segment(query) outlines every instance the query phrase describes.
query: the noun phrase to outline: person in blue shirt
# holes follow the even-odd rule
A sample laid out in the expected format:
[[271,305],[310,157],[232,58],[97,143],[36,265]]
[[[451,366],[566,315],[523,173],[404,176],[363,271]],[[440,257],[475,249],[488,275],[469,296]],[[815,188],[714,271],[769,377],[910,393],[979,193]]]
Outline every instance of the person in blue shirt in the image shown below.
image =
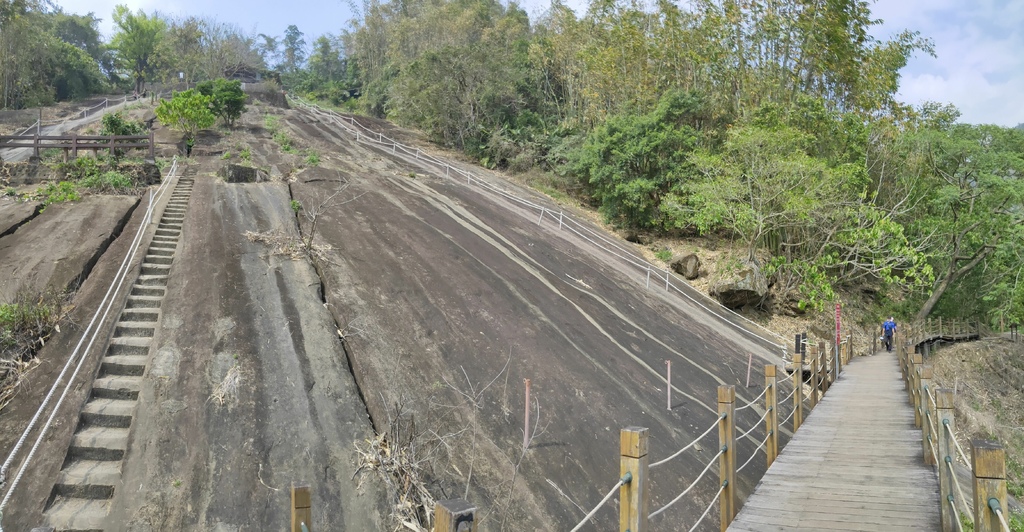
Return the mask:
[[885,346],[888,352],[892,352],[893,346],[893,338],[897,325],[893,317],[891,315],[882,325]]

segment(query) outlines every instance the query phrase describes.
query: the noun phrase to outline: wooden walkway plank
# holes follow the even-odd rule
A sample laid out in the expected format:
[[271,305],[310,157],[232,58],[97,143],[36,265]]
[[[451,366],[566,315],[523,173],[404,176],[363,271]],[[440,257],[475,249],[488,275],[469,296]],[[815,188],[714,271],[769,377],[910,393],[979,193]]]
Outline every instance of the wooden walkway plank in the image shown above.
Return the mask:
[[781,532],[803,530],[839,531],[914,530],[938,530],[940,513],[937,475],[922,459],[921,430],[914,428],[914,416],[901,380],[899,366],[893,354],[882,352],[873,356],[853,359],[809,416],[744,503],[728,531]]

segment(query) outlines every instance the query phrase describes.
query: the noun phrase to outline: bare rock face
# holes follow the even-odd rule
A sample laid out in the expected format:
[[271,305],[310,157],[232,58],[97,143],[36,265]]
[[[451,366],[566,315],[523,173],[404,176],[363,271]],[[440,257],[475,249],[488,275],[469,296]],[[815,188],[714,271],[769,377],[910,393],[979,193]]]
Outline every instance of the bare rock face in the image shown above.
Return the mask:
[[710,294],[715,297],[725,306],[729,308],[738,308],[748,305],[755,305],[760,303],[767,294],[769,289],[767,279],[756,264],[749,262],[742,262],[738,266],[730,268],[718,274],[716,279],[711,283]]
[[235,164],[229,164],[218,170],[218,175],[223,178],[229,183],[253,183],[266,181],[267,177],[262,171],[256,168],[248,166]]
[[701,263],[696,254],[691,253],[683,257],[672,262],[671,267],[677,274],[681,275],[688,280],[694,280],[699,276]]

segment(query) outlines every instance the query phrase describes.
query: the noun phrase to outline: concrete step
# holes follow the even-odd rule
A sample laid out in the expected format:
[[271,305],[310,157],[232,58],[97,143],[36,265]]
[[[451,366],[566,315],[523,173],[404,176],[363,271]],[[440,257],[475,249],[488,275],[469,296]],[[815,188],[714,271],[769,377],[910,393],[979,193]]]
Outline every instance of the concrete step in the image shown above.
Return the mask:
[[92,398],[131,400],[137,400],[142,381],[142,377],[132,376],[100,376],[94,382],[92,392]]
[[[156,296],[138,296],[130,295],[126,302],[126,309],[159,309],[164,297]],[[145,262],[143,267],[146,267]]]
[[167,275],[140,275],[136,281],[136,285],[147,286],[159,286],[166,287],[168,278]]
[[116,324],[113,338],[152,338],[155,334],[155,324],[150,322],[127,322],[123,321]]
[[126,428],[130,427],[135,406],[139,403],[135,400],[103,398],[93,397],[84,406],[81,413],[83,423],[87,425],[98,426]]
[[158,236],[163,236],[176,237],[180,235],[180,230],[162,229],[158,228],[155,234]]
[[141,275],[161,275],[165,276],[169,274],[170,267],[166,265],[148,265],[144,263],[142,266],[140,271]]
[[168,265],[173,264],[173,257],[169,256],[157,255],[146,255],[143,264]]
[[165,208],[164,213],[165,216],[169,214],[172,215],[179,215],[184,216],[187,211],[187,209],[183,207],[173,206],[169,206]]
[[155,247],[152,244],[147,251],[147,257],[152,256],[173,257],[176,246],[172,246],[168,248],[168,244],[159,243],[162,245]]
[[112,501],[104,499],[88,499],[57,497],[45,512],[44,520],[47,525],[63,532],[102,532],[106,527],[106,519]]
[[157,287],[138,285],[133,285],[130,295],[135,296],[164,297],[166,291],[166,287]]
[[69,454],[73,459],[105,461],[118,461],[122,459],[127,448],[129,429],[125,428],[87,426],[81,428],[73,437],[69,450]]
[[101,375],[111,375],[140,376],[144,375],[148,359],[148,355],[109,355],[103,358],[101,362]]
[[121,484],[121,474],[119,462],[80,460],[68,465],[61,471],[57,482],[54,487],[54,495],[58,497],[89,499],[111,499],[115,488]]
[[158,226],[158,230],[181,231],[182,227],[182,224],[175,224],[163,223],[161,222]]
[[124,337],[119,338],[112,338],[108,346],[107,356],[148,356],[151,342],[151,338]]

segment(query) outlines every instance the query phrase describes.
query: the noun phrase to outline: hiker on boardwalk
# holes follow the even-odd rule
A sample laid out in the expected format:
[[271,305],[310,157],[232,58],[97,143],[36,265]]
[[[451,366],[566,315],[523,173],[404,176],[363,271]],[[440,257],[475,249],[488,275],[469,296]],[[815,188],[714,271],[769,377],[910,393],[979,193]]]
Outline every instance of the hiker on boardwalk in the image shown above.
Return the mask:
[[897,326],[896,322],[891,315],[883,324],[882,326],[884,341],[888,352],[892,352],[893,348],[893,339]]

